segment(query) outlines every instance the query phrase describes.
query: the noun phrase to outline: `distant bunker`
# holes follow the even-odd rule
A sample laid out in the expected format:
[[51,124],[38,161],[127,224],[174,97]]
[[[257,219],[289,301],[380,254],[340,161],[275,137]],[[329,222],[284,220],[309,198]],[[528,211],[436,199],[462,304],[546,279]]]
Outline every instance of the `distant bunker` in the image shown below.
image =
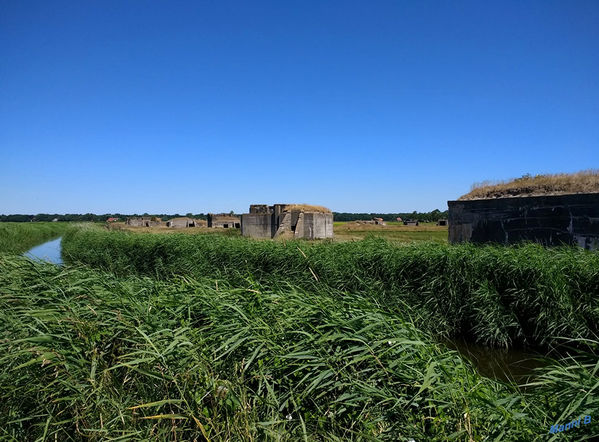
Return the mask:
[[126,220],[125,224],[134,227],[154,227],[162,225],[162,223],[160,219],[156,217],[131,217]]
[[458,243],[468,241],[476,243],[492,243],[510,244],[522,241],[532,241],[547,245],[576,245],[591,250],[599,250],[599,193],[577,193],[573,194],[526,196],[448,201],[449,211],[449,243]]
[[207,219],[207,224],[209,228],[241,228],[241,222],[240,218],[232,215],[220,214],[208,214]]
[[198,223],[194,219],[186,217],[178,217],[169,220],[166,222],[166,226],[170,228],[181,228],[196,227]]
[[300,204],[276,204],[272,206],[264,205],[251,205],[248,213],[242,215],[241,231],[243,236],[255,238],[287,238],[324,239],[333,237],[333,215],[331,211],[323,207]]

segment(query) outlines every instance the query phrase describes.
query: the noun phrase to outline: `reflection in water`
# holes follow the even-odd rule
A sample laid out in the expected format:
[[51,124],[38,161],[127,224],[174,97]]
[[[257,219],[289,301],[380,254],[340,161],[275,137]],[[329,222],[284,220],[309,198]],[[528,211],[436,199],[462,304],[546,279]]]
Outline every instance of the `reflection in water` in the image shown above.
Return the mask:
[[34,247],[24,254],[24,256],[34,259],[45,261],[55,264],[60,265],[63,263],[61,256],[61,243],[62,237],[61,237]]
[[514,349],[491,348],[478,344],[474,344],[462,339],[456,339],[446,342],[447,346],[457,351],[464,357],[471,361],[481,375],[487,377],[503,381],[507,381],[522,385],[528,382],[534,374],[534,369],[545,365],[547,362],[540,359],[543,355],[529,351]]

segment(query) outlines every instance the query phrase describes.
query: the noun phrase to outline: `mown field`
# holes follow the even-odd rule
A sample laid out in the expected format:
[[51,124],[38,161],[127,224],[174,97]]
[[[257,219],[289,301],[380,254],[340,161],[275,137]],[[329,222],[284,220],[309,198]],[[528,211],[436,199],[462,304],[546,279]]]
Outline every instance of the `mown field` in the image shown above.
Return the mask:
[[419,242],[424,241],[442,243],[447,243],[448,239],[448,226],[438,226],[434,223],[422,223],[418,226],[404,226],[403,223],[395,222],[387,222],[386,225],[375,225],[352,222],[335,222],[334,227],[335,241],[353,241],[368,238],[381,238],[386,239],[392,242],[400,243]]
[[[401,247],[377,238],[354,242],[256,241],[210,235],[137,234],[82,227],[72,229],[63,237],[65,267],[37,263],[10,253],[0,253],[0,436],[9,440],[155,439],[173,440],[548,440],[550,426],[586,415],[599,415],[599,343],[597,339],[599,260],[596,254],[575,249],[545,249],[537,246],[509,247],[450,246],[428,242]],[[545,349],[569,343],[572,354],[539,369],[533,381],[524,389],[482,377],[459,354],[438,343],[439,336],[460,336],[497,346],[527,345]],[[595,422],[558,435],[565,440],[590,439],[599,434],[599,427]]]

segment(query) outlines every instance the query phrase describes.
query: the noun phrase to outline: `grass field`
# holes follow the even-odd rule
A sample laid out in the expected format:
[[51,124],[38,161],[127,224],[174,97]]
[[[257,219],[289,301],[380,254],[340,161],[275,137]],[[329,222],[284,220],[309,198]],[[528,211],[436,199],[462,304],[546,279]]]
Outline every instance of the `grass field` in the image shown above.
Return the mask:
[[[422,223],[418,226],[405,226],[401,223],[390,222],[385,226],[362,224],[358,224],[354,222],[334,222],[334,241],[352,241],[364,239],[368,237],[374,237],[387,239],[392,242],[405,243],[423,241],[430,241],[442,243],[447,243],[448,231],[447,226],[437,226],[433,223]],[[202,234],[233,236],[241,236],[240,229],[216,229],[204,227],[173,229],[165,226],[153,227],[134,227],[128,226],[123,223],[113,223],[108,227],[112,230],[128,231],[134,233],[151,233],[166,234],[181,233],[189,235]]]
[[[430,242],[399,245],[377,238],[354,242],[260,241],[218,235],[138,234],[80,225],[69,230],[63,238],[66,266],[59,267],[4,253],[0,255],[0,440],[266,440],[281,441],[410,440],[547,440],[550,426],[591,414],[593,423],[559,435],[561,440],[590,440],[599,434],[596,418],[599,411],[599,342],[596,337],[599,320],[599,255],[572,248],[452,246]],[[496,345],[512,345],[523,340],[538,346],[570,343],[572,356],[547,362],[524,389],[480,376],[466,360],[436,341],[440,335],[453,333]]]
[[335,240],[342,241],[360,240],[369,237],[383,238],[393,242],[403,243],[429,241],[441,243],[447,243],[448,239],[448,226],[438,226],[434,223],[422,223],[418,226],[404,226],[403,223],[395,222],[387,222],[385,226],[379,225],[361,224],[354,222],[334,222],[334,229]]

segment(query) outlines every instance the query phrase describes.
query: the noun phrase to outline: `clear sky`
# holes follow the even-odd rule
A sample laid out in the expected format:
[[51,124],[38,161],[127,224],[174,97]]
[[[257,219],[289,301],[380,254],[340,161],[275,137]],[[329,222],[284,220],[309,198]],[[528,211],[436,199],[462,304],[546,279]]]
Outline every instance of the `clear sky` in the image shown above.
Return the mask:
[[0,2],[0,213],[169,213],[246,211],[250,203],[298,202],[325,205],[335,211],[392,212],[446,210],[446,201],[466,193],[474,182],[516,177],[526,174],[569,172],[599,167],[599,1],[268,1],[4,1]]

